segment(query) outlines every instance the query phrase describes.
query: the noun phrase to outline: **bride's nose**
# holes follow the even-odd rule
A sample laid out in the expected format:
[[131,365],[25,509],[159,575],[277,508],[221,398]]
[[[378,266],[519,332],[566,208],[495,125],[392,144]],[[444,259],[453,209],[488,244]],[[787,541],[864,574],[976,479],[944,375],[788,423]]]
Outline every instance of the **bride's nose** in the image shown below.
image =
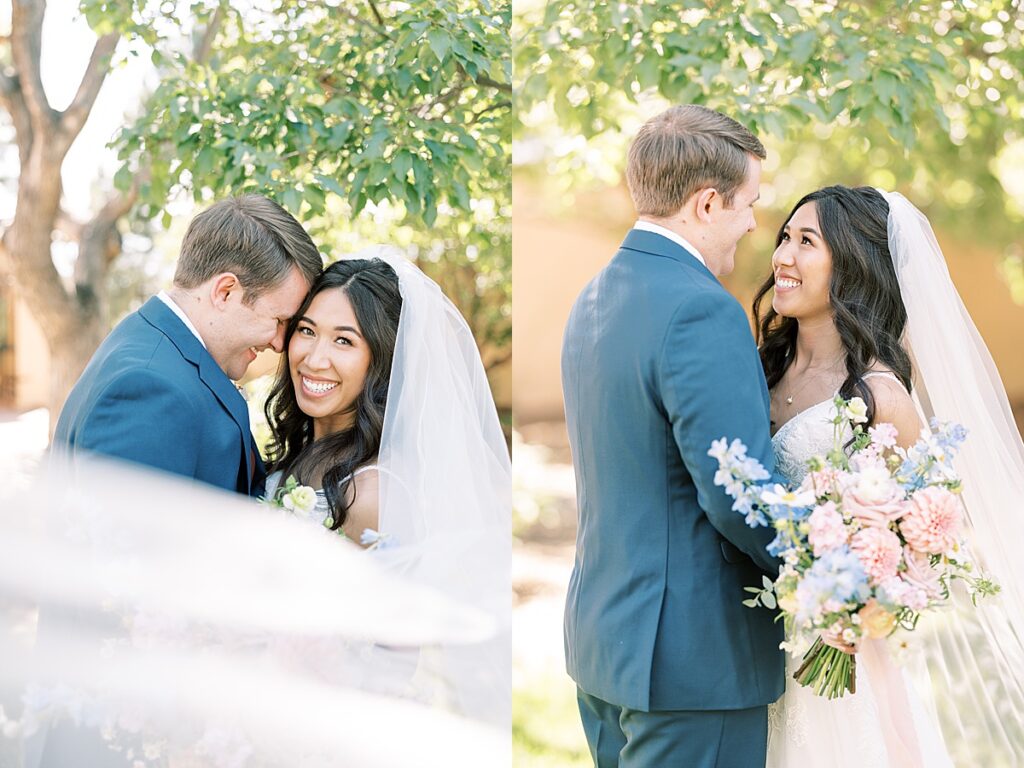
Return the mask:
[[774,270],[781,266],[785,266],[789,267],[794,265],[795,261],[787,246],[787,242],[781,242],[772,257],[772,266]]
[[305,361],[307,367],[316,370],[322,370],[329,367],[329,360],[323,343],[321,339],[317,339],[313,344]]

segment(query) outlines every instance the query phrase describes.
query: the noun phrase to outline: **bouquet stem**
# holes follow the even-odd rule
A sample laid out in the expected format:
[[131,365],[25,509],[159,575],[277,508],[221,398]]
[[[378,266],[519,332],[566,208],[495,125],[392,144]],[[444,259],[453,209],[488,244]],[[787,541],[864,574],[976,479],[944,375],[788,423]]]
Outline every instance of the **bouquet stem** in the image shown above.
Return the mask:
[[803,664],[794,674],[794,679],[802,685],[812,687],[816,695],[823,696],[831,699],[843,696],[847,692],[856,693],[856,657],[827,645],[819,637],[804,656]]

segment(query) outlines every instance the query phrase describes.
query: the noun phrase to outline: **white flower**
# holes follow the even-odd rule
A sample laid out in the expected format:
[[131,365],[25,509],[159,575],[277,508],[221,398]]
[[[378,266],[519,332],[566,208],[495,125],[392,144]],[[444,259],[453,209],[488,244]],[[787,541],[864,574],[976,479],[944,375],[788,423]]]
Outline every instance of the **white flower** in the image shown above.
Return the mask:
[[285,508],[294,512],[300,512],[307,513],[312,512],[316,505],[317,497],[314,489],[308,486],[300,485],[282,497],[282,503]]
[[869,465],[858,472],[851,490],[855,493],[860,501],[867,504],[874,504],[891,501],[897,498],[902,498],[902,490],[883,465]]
[[847,404],[844,411],[844,417],[856,424],[867,423],[867,407],[865,401],[859,397],[853,397]]
[[775,484],[771,490],[764,490],[762,493],[762,499],[765,504],[775,504],[793,507],[805,507],[813,505],[816,499],[815,494],[811,491],[798,489],[790,491],[781,484]]

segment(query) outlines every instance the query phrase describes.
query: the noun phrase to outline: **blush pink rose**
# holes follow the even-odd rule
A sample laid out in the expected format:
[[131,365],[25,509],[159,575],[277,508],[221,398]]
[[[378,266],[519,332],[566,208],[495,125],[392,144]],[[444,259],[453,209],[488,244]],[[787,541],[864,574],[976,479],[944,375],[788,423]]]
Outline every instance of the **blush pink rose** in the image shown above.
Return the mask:
[[892,531],[886,528],[872,527],[865,527],[852,536],[850,547],[857,554],[869,578],[873,583],[878,584],[896,575],[901,558],[902,549],[898,536]]
[[889,523],[901,517],[905,510],[904,492],[901,486],[895,482],[884,467],[871,466],[858,473],[854,482],[845,489],[842,498],[844,512],[859,520],[863,525],[887,529]]
[[942,585],[940,579],[940,573],[932,566],[928,555],[914,550],[908,546],[903,549],[904,561],[906,568],[902,575],[904,582],[912,588],[923,593],[925,603],[930,599],[936,599],[942,596]]
[[928,487],[915,492],[910,498],[905,515],[899,524],[900,531],[909,545],[919,552],[931,554],[942,554],[952,549],[958,541],[962,515],[960,500],[955,494],[943,487]]
[[847,532],[843,519],[834,502],[829,501],[815,508],[808,518],[809,531],[808,540],[812,547],[814,554],[818,556],[827,551],[838,548],[847,542],[848,537]]

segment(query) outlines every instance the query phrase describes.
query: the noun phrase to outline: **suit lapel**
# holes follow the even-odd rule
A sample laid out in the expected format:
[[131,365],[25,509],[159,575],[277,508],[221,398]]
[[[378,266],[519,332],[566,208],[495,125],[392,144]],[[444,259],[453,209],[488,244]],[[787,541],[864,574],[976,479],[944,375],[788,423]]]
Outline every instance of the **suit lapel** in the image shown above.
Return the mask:
[[139,314],[148,322],[163,333],[175,346],[185,359],[197,367],[200,379],[213,394],[239,427],[242,451],[245,458],[248,482],[251,489],[256,468],[253,463],[253,453],[258,458],[250,428],[247,403],[239,391],[196,337],[174,312],[157,297],[153,297],[139,310]]

